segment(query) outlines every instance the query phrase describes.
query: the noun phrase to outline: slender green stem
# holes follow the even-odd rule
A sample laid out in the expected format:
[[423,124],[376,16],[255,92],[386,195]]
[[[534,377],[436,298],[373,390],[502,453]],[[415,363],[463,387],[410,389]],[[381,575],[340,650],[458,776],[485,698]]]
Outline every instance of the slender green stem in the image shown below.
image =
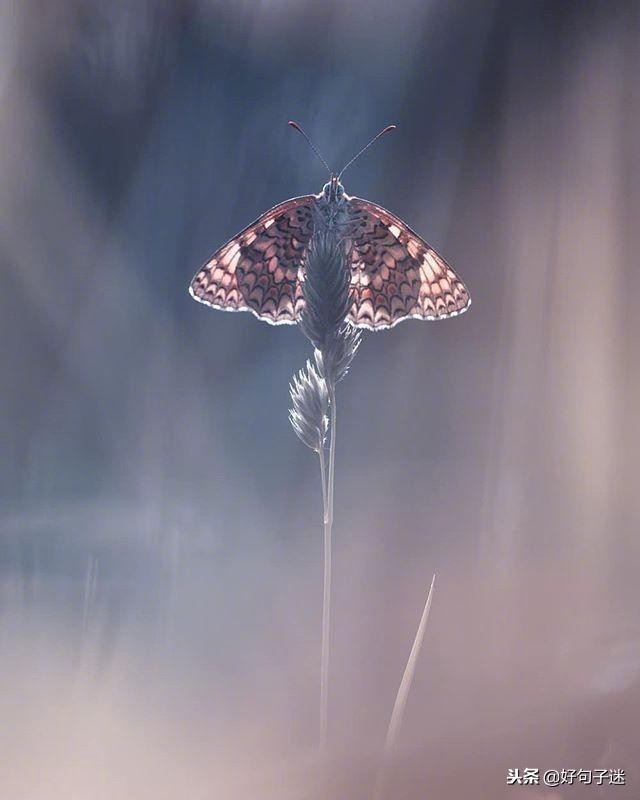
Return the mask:
[[332,545],[333,506],[336,432],[336,417],[335,386],[331,384],[328,386],[330,405],[330,437],[328,475],[325,470],[324,454],[321,452],[321,468],[323,475],[324,518],[324,571],[323,596],[321,663],[320,690],[320,747],[323,752],[327,747],[328,687],[330,646]]

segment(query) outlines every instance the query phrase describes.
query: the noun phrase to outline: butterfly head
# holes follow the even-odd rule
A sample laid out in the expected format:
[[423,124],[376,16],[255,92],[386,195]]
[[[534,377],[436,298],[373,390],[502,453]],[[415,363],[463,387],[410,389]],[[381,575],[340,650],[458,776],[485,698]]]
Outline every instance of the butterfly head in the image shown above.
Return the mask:
[[330,181],[325,184],[323,188],[323,197],[326,201],[333,202],[340,201],[344,194],[344,189],[337,175],[332,175]]

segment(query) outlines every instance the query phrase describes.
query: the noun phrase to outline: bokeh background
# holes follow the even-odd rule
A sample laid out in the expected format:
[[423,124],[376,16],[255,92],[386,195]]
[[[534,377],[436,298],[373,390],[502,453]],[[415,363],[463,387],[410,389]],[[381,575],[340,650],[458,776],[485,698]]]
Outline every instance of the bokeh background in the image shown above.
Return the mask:
[[[640,797],[639,401],[640,13],[639,3],[556,0],[259,0],[1,1],[0,6],[0,433],[0,799],[5,800],[246,800],[367,799],[395,695],[433,571],[438,573],[432,612],[390,775],[393,800]],[[392,209],[442,251],[468,284],[474,305],[463,317],[437,324],[409,321],[387,332],[366,335],[352,372],[339,389],[329,762],[316,761],[322,563],[321,504],[317,459],[297,441],[287,422],[288,380],[311,352],[298,330],[208,309],[191,301],[185,286],[209,253],[275,202],[320,189],[327,176],[302,139],[285,126],[290,117],[303,124],[331,164],[340,165],[390,121],[400,126],[344,174],[346,190]],[[627,786],[507,787],[507,769],[626,769]]]

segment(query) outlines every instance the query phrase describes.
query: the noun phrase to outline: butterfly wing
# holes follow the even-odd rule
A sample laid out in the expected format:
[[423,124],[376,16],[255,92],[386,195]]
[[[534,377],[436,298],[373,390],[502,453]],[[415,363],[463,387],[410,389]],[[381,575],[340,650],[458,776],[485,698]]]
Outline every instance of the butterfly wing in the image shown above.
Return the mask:
[[468,291],[453,269],[434,249],[397,217],[382,207],[363,199],[351,197],[349,203],[352,222],[352,269],[351,290],[353,301],[348,320],[357,327],[378,330],[391,327],[404,319],[415,318],[431,320],[451,317],[464,312],[471,303]]
[[193,278],[189,290],[194,299],[214,308],[231,311],[249,311],[259,318],[272,324],[294,324],[304,304],[302,289],[298,280],[298,270],[313,229],[312,212],[317,197],[310,195],[290,199],[272,208],[215,252]]

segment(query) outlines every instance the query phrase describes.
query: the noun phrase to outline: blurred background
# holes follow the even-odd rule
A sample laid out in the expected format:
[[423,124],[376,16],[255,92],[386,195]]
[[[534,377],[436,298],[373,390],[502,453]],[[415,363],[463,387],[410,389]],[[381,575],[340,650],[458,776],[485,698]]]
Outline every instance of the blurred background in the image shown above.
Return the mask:
[[[389,775],[393,800],[640,797],[640,640],[638,459],[640,248],[640,5],[586,0],[299,0],[0,1],[0,439],[0,799],[5,800],[210,800],[355,800],[368,797],[395,696],[433,572],[438,574],[428,631]],[[352,371],[339,388],[329,762],[316,760],[322,570],[321,497],[317,459],[295,438],[287,419],[289,379],[311,352],[295,327],[271,327],[246,314],[223,314],[192,302],[185,287],[211,252],[270,206],[290,196],[319,191],[327,177],[303,139],[285,126],[289,118],[302,123],[330,163],[339,167],[386,123],[399,127],[345,173],[345,190],[391,208],[454,263],[474,298],[469,314],[440,324],[409,321],[390,331],[366,335]],[[626,786],[507,787],[508,768],[626,769]]]

